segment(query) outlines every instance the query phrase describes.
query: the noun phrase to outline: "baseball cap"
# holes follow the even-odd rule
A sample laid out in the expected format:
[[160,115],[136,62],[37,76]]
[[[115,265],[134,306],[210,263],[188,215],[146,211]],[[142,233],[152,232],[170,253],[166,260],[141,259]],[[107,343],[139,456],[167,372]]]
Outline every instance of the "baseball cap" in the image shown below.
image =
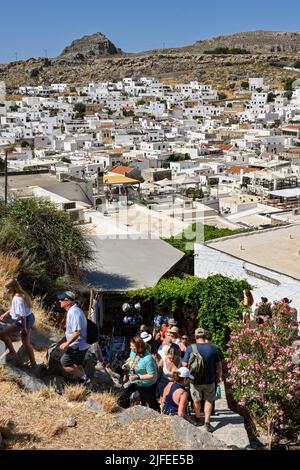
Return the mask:
[[194,379],[194,376],[192,375],[187,367],[180,367],[177,371],[179,377],[184,378],[188,378],[192,380]]
[[205,329],[201,328],[197,328],[195,331],[195,336],[204,337],[206,336],[206,332]]
[[64,291],[66,292],[62,292],[62,293],[57,295],[57,297],[59,300],[63,300],[68,299],[74,301],[76,296],[75,297],[75,293],[71,291]]

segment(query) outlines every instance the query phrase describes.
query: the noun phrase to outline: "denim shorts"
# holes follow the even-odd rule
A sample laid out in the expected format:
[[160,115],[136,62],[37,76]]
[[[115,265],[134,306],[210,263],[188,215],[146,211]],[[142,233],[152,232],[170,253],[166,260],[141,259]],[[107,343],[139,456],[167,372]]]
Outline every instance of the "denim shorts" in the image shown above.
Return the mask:
[[[33,313],[31,313],[31,314],[25,317],[26,321],[26,328],[28,329],[32,329],[35,322],[35,317]],[[22,328],[22,320],[20,319],[21,320],[17,320],[15,324],[19,327]]]

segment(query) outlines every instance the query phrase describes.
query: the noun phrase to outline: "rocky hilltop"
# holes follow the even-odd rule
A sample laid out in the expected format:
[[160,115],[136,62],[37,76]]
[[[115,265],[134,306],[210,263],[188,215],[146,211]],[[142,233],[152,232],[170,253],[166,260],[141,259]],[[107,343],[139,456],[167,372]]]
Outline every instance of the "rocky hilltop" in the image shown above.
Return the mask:
[[[300,33],[277,33],[261,31],[246,33],[240,33],[230,36],[224,36],[204,41],[200,41],[193,45],[175,49],[161,49],[133,54],[125,53],[100,33],[84,37],[72,42],[58,57],[51,59],[43,58],[14,62],[0,66],[0,80],[5,80],[7,87],[14,87],[22,85],[34,85],[66,82],[76,85],[84,84],[90,81],[116,80],[127,77],[153,76],[171,83],[195,79],[212,85],[219,90],[228,91],[233,90],[239,86],[240,81],[253,76],[263,76],[268,84],[280,87],[286,78],[291,77],[299,78],[300,74],[297,70],[285,70],[283,66],[292,66],[300,57]],[[204,50],[212,50],[219,46],[233,48],[237,47],[245,49],[251,53],[233,55],[225,54],[221,55],[205,54]],[[269,52],[263,52],[263,48],[270,48]],[[271,48],[277,51],[271,52]]]
[[65,48],[61,54],[57,57],[57,61],[60,62],[64,61],[71,62],[83,62],[87,60],[91,60],[99,58],[106,56],[118,54],[122,54],[122,50],[117,48],[106,36],[99,32],[97,32],[96,34],[83,36],[82,38],[75,40],[70,45]]
[[275,52],[300,52],[300,32],[277,32],[259,30],[251,32],[242,32],[231,35],[214,37],[208,40],[201,40],[196,42],[192,47],[194,51],[199,53],[214,49],[218,47],[238,48],[245,49],[250,52],[254,53],[261,52],[266,53]]

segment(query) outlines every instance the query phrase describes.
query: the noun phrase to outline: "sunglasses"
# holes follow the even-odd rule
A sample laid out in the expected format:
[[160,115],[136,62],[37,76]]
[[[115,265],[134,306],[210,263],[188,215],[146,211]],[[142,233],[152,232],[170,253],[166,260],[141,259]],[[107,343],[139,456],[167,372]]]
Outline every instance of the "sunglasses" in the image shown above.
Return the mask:
[[180,339],[184,340],[188,340],[188,337],[183,337]]

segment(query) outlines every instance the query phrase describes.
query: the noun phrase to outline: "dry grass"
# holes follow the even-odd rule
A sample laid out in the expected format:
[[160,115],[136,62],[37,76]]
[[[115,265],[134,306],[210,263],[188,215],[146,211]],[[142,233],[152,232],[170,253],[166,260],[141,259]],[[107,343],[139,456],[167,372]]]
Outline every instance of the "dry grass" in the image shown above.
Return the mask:
[[[0,396],[6,398],[1,401],[0,431],[3,436],[5,449],[19,450],[24,449],[52,449],[69,450],[73,449],[112,450],[126,449],[131,450],[142,449],[175,450],[180,448],[180,444],[174,441],[168,418],[164,418],[159,415],[135,421],[125,425],[121,425],[114,420],[113,410],[116,402],[113,394],[107,393],[100,394],[94,393],[90,396],[100,403],[107,411],[107,415],[99,417],[95,412],[87,410],[83,401],[68,401],[68,394],[58,395],[54,393],[53,389],[45,387],[38,392],[28,393],[21,389],[12,381],[2,381],[1,378],[6,375],[1,371],[0,380]],[[66,426],[68,416],[74,416],[78,426],[70,428]],[[26,412],[24,412],[24,404],[26,404]]]
[[34,313],[35,317],[35,323],[34,328],[42,334],[45,335],[49,334],[53,329],[49,322],[49,317],[47,313],[43,307],[42,302],[43,299],[39,298],[34,298],[32,304],[32,309]]
[[[18,273],[20,264],[20,260],[15,256],[10,254],[6,254],[0,251],[0,282],[2,287],[4,286],[7,281],[11,278],[16,277]],[[0,304],[3,309],[7,309],[9,306],[9,299],[4,293],[4,289],[2,288],[0,290]]]
[[104,392],[102,393],[92,393],[91,395],[91,399],[92,399],[99,403],[107,413],[115,413],[120,410],[117,401],[118,396],[115,394],[111,392]]
[[58,436],[64,433],[67,429],[67,425],[63,422],[59,422],[57,423],[52,423],[44,428],[43,433],[45,437],[47,440],[51,440],[53,437]]
[[82,402],[86,400],[89,394],[89,391],[82,385],[77,384],[75,385],[71,384],[73,385],[67,385],[65,386],[63,396],[70,402]]
[[0,366],[0,381],[3,382],[9,382],[11,381],[11,377],[7,371],[7,370],[4,366]]
[[11,375],[7,372],[7,370],[4,366],[0,366],[0,381],[4,384],[9,388],[12,386],[20,386],[20,381],[18,377]]
[[50,386],[50,387],[45,386],[39,390],[31,393],[31,397],[34,399],[41,400],[53,400],[57,399],[57,394],[54,387]]

